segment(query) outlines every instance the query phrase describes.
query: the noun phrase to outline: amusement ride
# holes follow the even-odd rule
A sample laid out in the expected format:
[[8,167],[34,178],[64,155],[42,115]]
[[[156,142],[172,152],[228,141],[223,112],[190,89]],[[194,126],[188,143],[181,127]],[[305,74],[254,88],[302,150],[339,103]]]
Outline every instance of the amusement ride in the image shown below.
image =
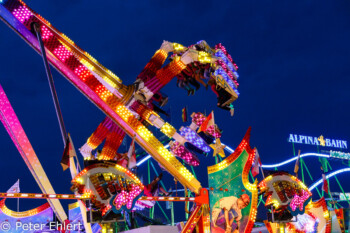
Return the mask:
[[[222,132],[220,123],[216,124],[213,111],[209,114],[194,111],[187,120],[187,108],[183,108],[183,126],[178,130],[165,119],[170,114],[163,109],[169,98],[161,89],[175,78],[177,86],[191,95],[202,85],[217,96],[217,111],[225,111],[233,117],[234,111],[233,102],[239,98],[238,67],[224,46],[220,43],[212,47],[204,40],[188,46],[172,42],[164,41],[132,84],[127,85],[116,75],[105,67],[42,17],[31,9],[21,0],[0,0],[0,19],[42,56],[52,95],[64,144],[61,164],[64,170],[69,169],[72,180],[69,186],[72,194],[56,194],[26,134],[4,90],[0,85],[0,105],[1,121],[43,193],[20,193],[16,184],[9,191],[0,193],[0,220],[10,224],[56,221],[56,225],[44,224],[44,228],[33,232],[116,232],[143,229],[146,225],[166,227],[153,232],[183,232],[216,233],[259,232],[261,227],[256,221],[258,212],[263,208],[268,215],[264,223],[267,232],[347,232],[348,225],[346,219],[350,197],[344,190],[337,178],[338,174],[350,171],[348,163],[344,168],[333,171],[331,165],[332,160],[349,160],[350,154],[340,151],[330,151],[326,153],[296,153],[294,147],[296,143],[293,138],[293,158],[276,164],[262,164],[257,150],[249,145],[250,127],[237,148],[233,149],[221,141]],[[65,126],[51,72],[50,65],[57,70],[88,99],[105,114],[105,118],[91,135],[86,135],[86,143],[76,150],[72,139]],[[47,203],[37,208],[22,212],[9,210],[5,204],[6,198],[46,199]],[[192,167],[201,166],[201,159],[212,154],[217,162],[207,168],[209,185],[203,188]],[[315,157],[321,162],[324,178],[314,179],[304,161],[308,157]],[[185,203],[185,222],[174,223],[174,206],[177,202]],[[171,190],[162,181],[163,171],[170,174],[181,189]],[[330,192],[327,181],[332,178],[336,179],[342,192],[337,197]],[[69,207],[69,217],[61,204],[60,199],[76,200]],[[148,165],[147,183],[140,178],[139,167]],[[169,219],[159,202],[166,202],[172,213]],[[162,212],[166,221],[154,218],[155,208]],[[325,146],[323,136],[312,140],[320,147]],[[295,164],[292,174],[281,169],[289,164]],[[126,151],[121,146],[128,137],[132,142]],[[312,180],[312,185],[306,186],[306,179]],[[157,175],[153,180],[150,174],[151,170]],[[17,232],[1,226],[3,231]],[[79,155],[84,159],[83,165],[79,163]],[[67,229],[74,224],[80,227]]]

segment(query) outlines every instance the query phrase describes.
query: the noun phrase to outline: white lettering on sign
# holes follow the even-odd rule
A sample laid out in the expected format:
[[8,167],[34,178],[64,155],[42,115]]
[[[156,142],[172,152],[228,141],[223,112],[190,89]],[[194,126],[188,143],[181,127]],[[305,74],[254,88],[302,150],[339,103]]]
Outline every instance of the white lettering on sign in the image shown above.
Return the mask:
[[347,141],[324,138],[322,135],[318,137],[307,136],[294,134],[290,134],[289,137],[288,141],[294,143],[306,144],[311,145],[318,145],[322,146],[338,148],[347,149]]

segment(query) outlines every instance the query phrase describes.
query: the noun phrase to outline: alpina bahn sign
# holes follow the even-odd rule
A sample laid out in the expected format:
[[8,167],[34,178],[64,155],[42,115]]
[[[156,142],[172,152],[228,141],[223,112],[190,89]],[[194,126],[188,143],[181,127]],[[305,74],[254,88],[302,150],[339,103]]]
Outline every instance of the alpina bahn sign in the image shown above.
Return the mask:
[[322,135],[318,137],[307,136],[292,134],[290,134],[289,137],[288,141],[294,143],[306,144],[313,145],[318,145],[322,146],[338,148],[347,149],[347,141],[324,138]]

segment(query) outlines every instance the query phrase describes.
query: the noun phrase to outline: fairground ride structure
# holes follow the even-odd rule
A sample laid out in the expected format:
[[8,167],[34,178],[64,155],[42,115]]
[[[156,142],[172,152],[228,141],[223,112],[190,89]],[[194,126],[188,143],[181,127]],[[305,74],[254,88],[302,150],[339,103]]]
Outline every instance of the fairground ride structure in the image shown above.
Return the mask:
[[[55,28],[45,19],[33,11],[21,0],[1,0],[0,5],[0,18],[37,52],[42,55],[50,85],[61,129],[62,136],[66,149],[75,155],[70,154],[68,159],[74,187],[75,197],[89,197],[103,216],[112,207],[107,203],[111,198],[102,195],[97,183],[92,178],[97,174],[115,174],[108,178],[126,187],[127,191],[117,191],[129,198],[127,202],[123,199],[119,199],[119,193],[113,201],[117,213],[121,207],[132,208],[144,187],[133,173],[123,166],[108,163],[108,161],[120,159],[115,153],[120,145],[119,141],[108,150],[103,150],[103,156],[99,158],[88,153],[99,144],[92,140],[88,141],[86,146],[82,148],[81,152],[89,166],[81,171],[78,160],[73,160],[76,156],[71,140],[65,128],[50,70],[49,63],[54,67],[83,94],[100,109],[104,112],[113,125],[109,132],[119,137],[118,141],[123,140],[124,136],[128,135],[142,148],[146,151],[177,180],[185,187],[198,196],[193,200],[198,204],[191,216],[185,229],[192,229],[197,224],[203,232],[209,232],[208,198],[208,192],[195,177],[176,157],[176,156],[190,163],[196,156],[184,147],[184,143],[195,144],[187,135],[177,131],[173,126],[160,117],[161,107],[168,101],[159,91],[174,78],[178,78],[179,86],[185,88],[191,95],[193,86],[198,89],[199,82],[211,88],[218,98],[218,107],[229,111],[233,114],[232,102],[238,98],[237,66],[223,45],[219,44],[212,49],[204,40],[187,47],[177,43],[164,42],[132,85],[124,85],[121,79],[103,66],[90,55],[79,47],[66,36]],[[2,103],[2,113],[1,118],[4,125],[36,180],[59,220],[63,222],[68,219],[58,199],[65,195],[56,195],[29,142],[3,90],[1,90]],[[157,138],[148,127],[152,126],[174,141],[174,146],[169,150]],[[214,150],[220,152],[223,146],[219,143],[219,133],[215,127],[207,130],[209,137],[217,138]],[[86,217],[83,217],[86,232],[91,232],[87,223]],[[81,212],[86,214],[86,206],[80,201]],[[163,67],[169,53],[172,53],[169,64]],[[197,121],[192,130],[197,128],[201,125]],[[193,145],[200,151],[204,153],[199,145]],[[205,117],[200,117],[199,121],[203,124]],[[25,195],[21,197],[35,197],[35,195]],[[94,164],[94,159],[101,164]],[[123,179],[117,174],[123,174]]]

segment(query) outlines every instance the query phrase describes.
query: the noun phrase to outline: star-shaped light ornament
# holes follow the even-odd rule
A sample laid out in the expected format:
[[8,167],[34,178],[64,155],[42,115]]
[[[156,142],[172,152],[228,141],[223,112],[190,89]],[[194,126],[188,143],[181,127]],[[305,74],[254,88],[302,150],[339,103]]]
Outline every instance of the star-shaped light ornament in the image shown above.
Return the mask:
[[318,136],[318,141],[319,141],[321,146],[325,146],[325,141],[323,136],[322,134],[319,138]]
[[223,159],[225,156],[224,148],[227,146],[222,144],[221,143],[220,139],[216,139],[216,140],[215,144],[211,144],[210,147],[214,150],[213,154],[214,158],[217,154],[220,155]]

